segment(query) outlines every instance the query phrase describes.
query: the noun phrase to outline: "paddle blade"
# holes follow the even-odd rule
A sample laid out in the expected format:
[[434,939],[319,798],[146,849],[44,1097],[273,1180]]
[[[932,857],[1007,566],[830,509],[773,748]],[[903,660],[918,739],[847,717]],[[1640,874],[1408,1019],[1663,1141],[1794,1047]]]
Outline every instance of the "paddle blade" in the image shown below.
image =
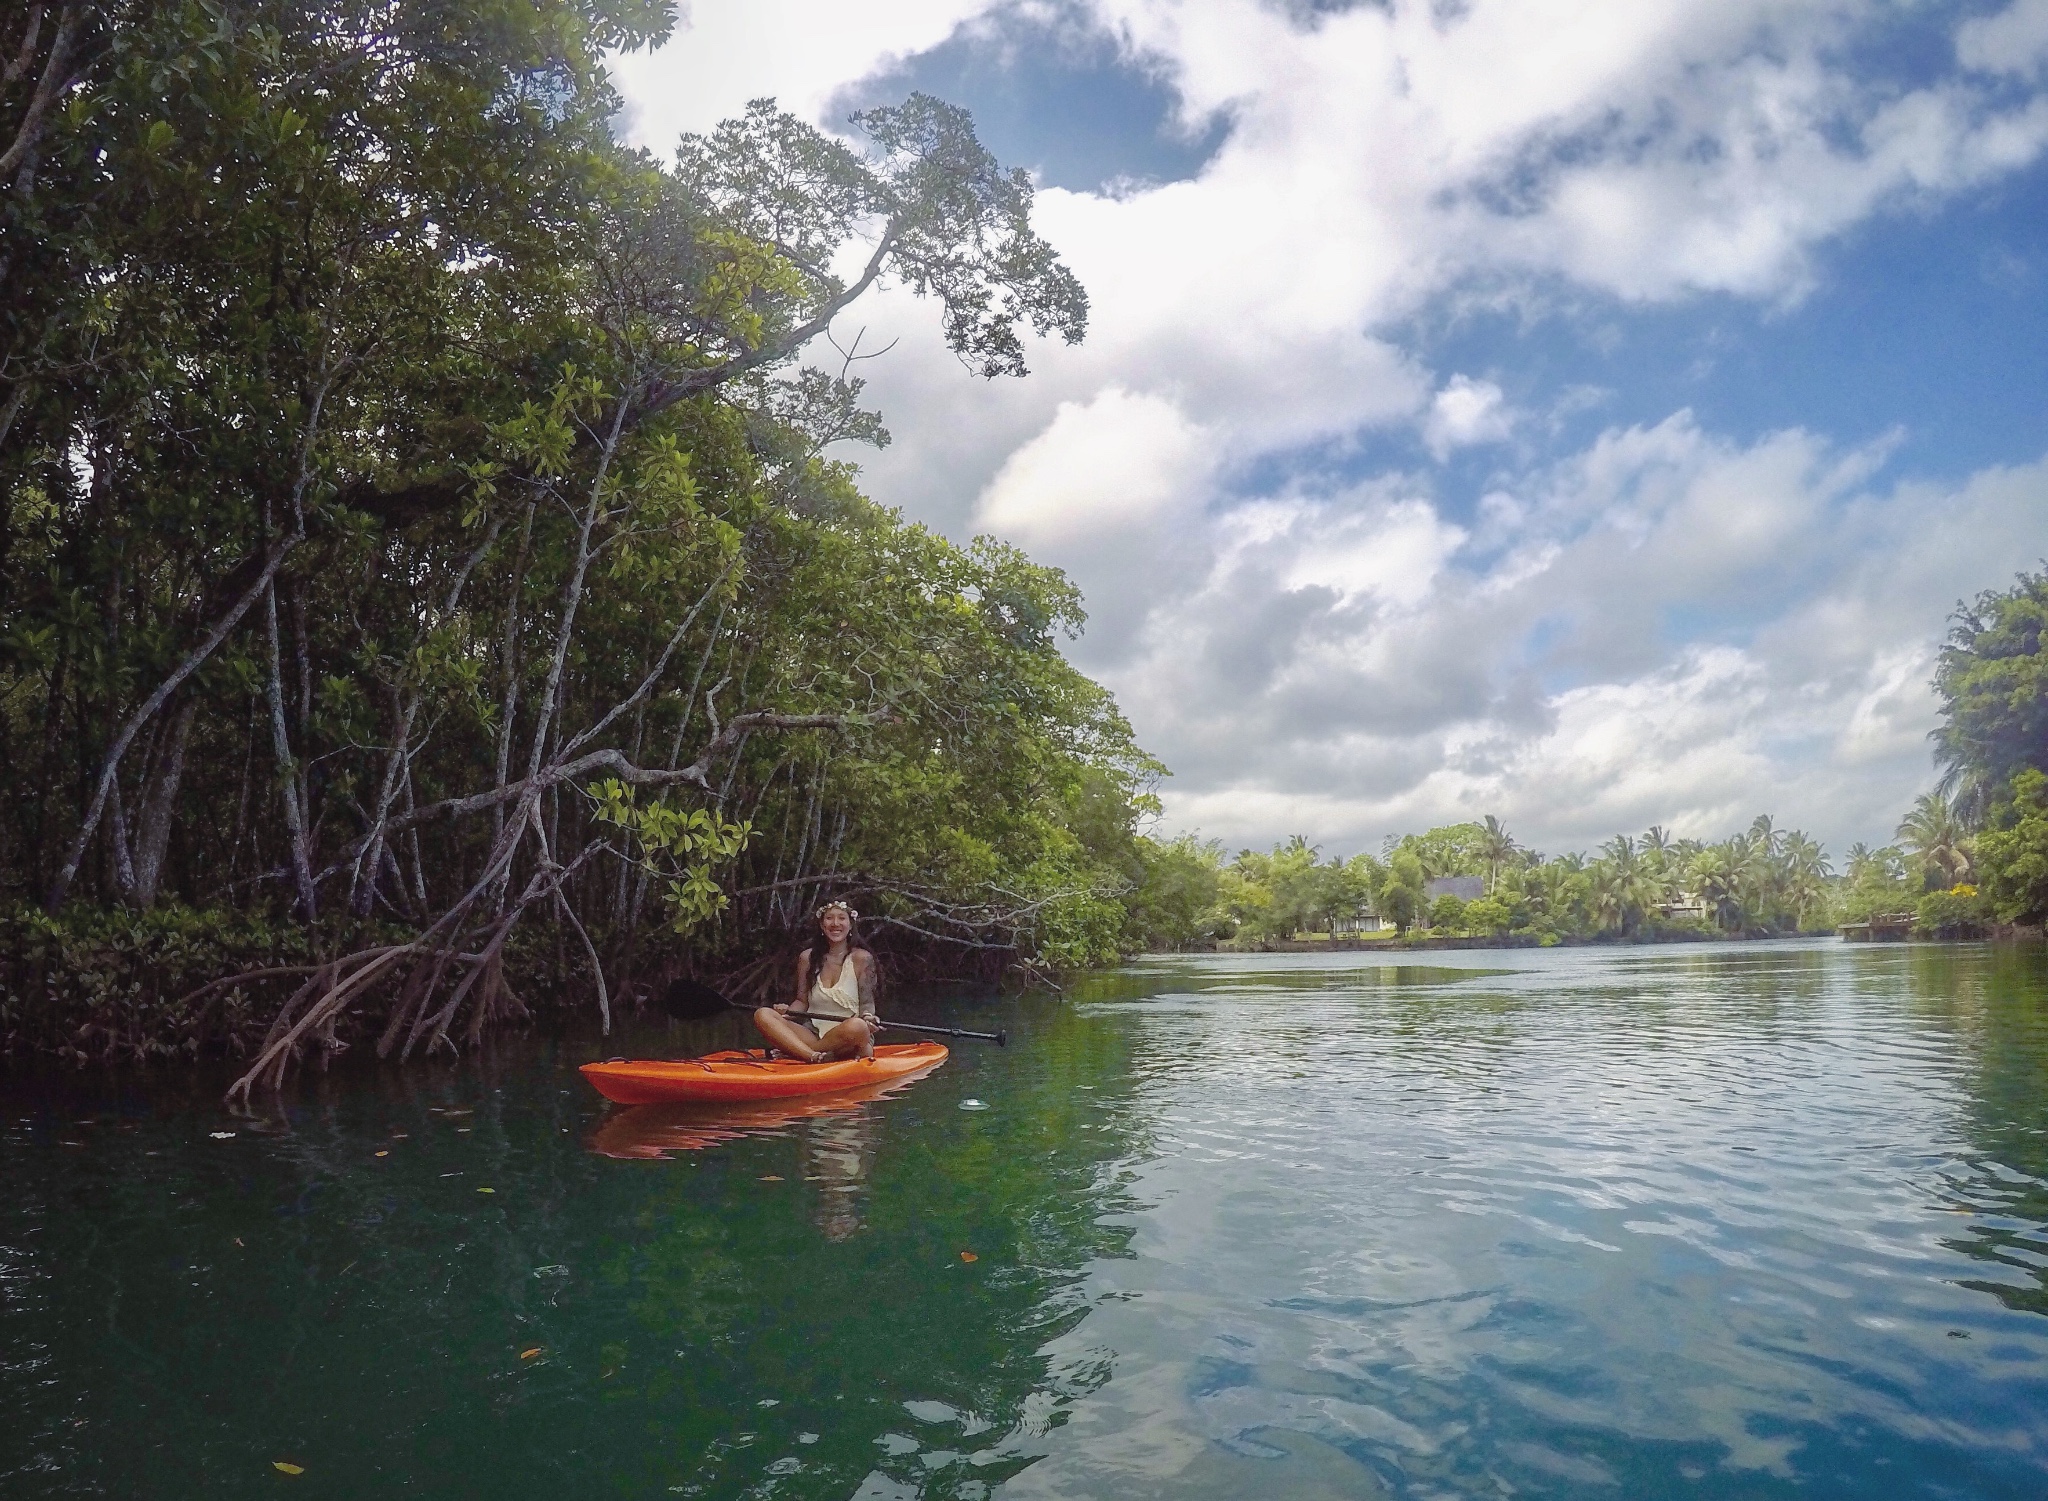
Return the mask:
[[679,1020],[704,1020],[721,1014],[734,1006],[725,996],[698,981],[683,976],[672,982],[663,993],[661,1004],[667,1015]]

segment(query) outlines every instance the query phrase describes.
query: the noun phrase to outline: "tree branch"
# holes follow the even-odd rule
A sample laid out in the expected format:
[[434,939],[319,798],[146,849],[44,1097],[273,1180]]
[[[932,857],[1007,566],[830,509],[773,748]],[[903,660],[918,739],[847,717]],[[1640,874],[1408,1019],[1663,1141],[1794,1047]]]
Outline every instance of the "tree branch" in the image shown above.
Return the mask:
[[254,605],[265,596],[286,556],[303,540],[303,535],[291,534],[275,539],[265,551],[263,565],[254,582],[215,623],[207,634],[123,724],[103,758],[88,811],[75,836],[47,900],[47,909],[53,913],[61,908],[103,814],[121,762],[139,732],[178,688],[208,659]]
[[638,767],[617,749],[606,749],[546,766],[533,775],[500,788],[438,802],[391,820],[386,833],[395,834],[443,817],[463,817],[531,795],[537,795],[554,786],[602,773],[611,775],[631,786],[670,786],[684,781],[709,790],[708,773],[713,762],[746,735],[758,730],[851,729],[874,722],[866,716],[833,714],[794,715],[770,711],[756,711],[740,715],[730,721],[689,766],[672,769]]
[[[67,55],[81,19],[81,9],[76,6],[66,6],[60,13],[46,66],[11,145],[0,157],[0,178],[12,173],[34,148],[40,138],[48,110],[79,75],[65,73]],[[34,44],[39,15],[31,24],[24,52]],[[26,58],[9,67],[10,78]]]
[[838,295],[826,301],[817,314],[788,333],[750,353],[669,380],[656,382],[633,419],[637,423],[692,395],[720,386],[756,368],[781,361],[827,329],[833,320],[877,281],[893,251],[898,231],[893,223],[883,233],[861,276]]

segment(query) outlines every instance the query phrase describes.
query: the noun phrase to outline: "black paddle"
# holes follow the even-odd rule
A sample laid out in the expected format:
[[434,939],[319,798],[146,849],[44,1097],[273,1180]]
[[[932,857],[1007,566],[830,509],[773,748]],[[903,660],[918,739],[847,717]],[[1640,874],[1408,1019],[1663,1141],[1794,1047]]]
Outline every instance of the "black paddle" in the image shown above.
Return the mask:
[[[706,1020],[728,1010],[751,1012],[758,1008],[733,1001],[708,986],[688,978],[678,978],[667,987],[662,998],[662,1008],[673,1018],[687,1021]],[[990,1032],[898,1022],[877,1018],[886,1029],[995,1042],[999,1046],[1007,1047],[1007,1031]]]

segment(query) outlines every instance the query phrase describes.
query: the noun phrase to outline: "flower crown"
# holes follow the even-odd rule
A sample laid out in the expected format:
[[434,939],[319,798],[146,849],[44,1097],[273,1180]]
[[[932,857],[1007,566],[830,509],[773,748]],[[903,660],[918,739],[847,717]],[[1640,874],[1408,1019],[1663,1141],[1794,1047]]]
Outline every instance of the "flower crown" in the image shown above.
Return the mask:
[[836,910],[844,912],[850,920],[858,920],[859,914],[850,904],[842,900],[835,900],[824,903],[816,910],[814,917],[821,920],[826,913]]

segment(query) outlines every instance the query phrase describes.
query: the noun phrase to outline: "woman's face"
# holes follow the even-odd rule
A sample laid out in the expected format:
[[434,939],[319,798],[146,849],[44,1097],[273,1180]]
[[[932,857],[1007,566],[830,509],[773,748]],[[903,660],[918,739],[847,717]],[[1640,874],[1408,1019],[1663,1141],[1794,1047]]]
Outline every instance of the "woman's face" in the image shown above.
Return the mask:
[[821,915],[819,920],[820,930],[829,941],[836,944],[846,941],[852,927],[852,921],[845,909],[831,908]]

